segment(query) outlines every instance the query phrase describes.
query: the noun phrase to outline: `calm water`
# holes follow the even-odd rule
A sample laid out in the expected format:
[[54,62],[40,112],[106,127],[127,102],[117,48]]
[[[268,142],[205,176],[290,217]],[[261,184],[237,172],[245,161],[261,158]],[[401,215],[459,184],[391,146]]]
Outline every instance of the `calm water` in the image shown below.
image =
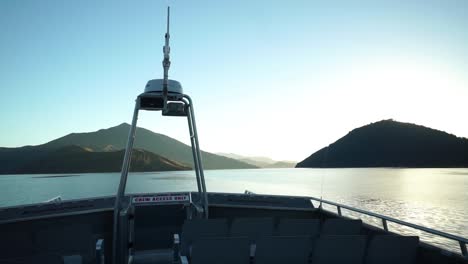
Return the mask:
[[[246,170],[219,170],[205,171],[208,191],[242,193],[247,189],[256,193],[315,196],[364,209],[468,238],[468,169],[402,169],[381,168],[377,169],[268,169]],[[40,202],[59,195],[64,199],[114,195],[117,189],[120,173],[99,173],[95,174],[32,175],[0,175],[0,206],[8,206]],[[178,172],[138,173],[130,174],[127,193],[146,192],[189,191],[197,190],[193,171]],[[426,241],[459,252],[458,243],[438,238],[389,223],[389,229],[407,234],[416,234]],[[372,224],[380,226],[380,221],[359,215],[355,215]],[[348,211],[343,210],[343,214],[351,215]],[[334,207],[323,207],[334,211]]]

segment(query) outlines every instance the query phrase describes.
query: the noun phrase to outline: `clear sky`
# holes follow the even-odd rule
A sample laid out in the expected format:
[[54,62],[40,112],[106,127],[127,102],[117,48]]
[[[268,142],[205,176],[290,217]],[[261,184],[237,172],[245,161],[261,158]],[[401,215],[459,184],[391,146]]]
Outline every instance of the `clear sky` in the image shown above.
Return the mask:
[[[11,147],[40,144],[72,132],[93,131],[131,121],[135,97],[143,90],[147,80],[162,77],[162,49],[165,26],[165,6],[169,3],[172,7],[170,78],[181,81],[185,90],[194,100],[201,147],[207,151],[269,156],[278,159],[300,160],[344,135],[353,128],[388,118],[424,125],[468,138],[468,0],[457,0],[281,1],[154,1],[122,1],[2,0],[0,8],[0,146]],[[139,122],[140,126],[189,142],[186,120],[163,118],[153,113],[142,113]]]

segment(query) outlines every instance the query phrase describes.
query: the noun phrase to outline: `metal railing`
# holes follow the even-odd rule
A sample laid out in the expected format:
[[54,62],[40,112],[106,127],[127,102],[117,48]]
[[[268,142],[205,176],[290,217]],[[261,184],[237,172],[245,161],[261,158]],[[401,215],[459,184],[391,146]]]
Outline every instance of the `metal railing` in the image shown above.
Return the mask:
[[400,225],[410,227],[419,230],[448,239],[453,240],[458,242],[460,247],[461,253],[468,260],[468,253],[467,249],[468,239],[463,237],[458,236],[443,232],[433,229],[421,226],[390,217],[367,211],[349,206],[317,198],[313,197],[308,197],[312,200],[318,201],[318,202],[331,205],[336,207],[338,216],[342,216],[341,208],[342,208],[359,213],[377,218],[379,218],[382,222],[382,226],[385,231],[388,231],[388,227],[387,222],[392,222]]

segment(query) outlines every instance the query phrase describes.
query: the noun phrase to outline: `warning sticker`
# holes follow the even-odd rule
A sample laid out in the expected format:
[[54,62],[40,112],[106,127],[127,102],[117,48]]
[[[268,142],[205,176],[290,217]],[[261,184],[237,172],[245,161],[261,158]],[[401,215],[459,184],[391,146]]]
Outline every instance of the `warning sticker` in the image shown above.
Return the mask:
[[176,195],[165,195],[149,196],[145,196],[133,197],[132,199],[132,203],[136,204],[149,203],[160,203],[181,202],[186,202],[190,201],[189,195],[185,194],[178,194]]

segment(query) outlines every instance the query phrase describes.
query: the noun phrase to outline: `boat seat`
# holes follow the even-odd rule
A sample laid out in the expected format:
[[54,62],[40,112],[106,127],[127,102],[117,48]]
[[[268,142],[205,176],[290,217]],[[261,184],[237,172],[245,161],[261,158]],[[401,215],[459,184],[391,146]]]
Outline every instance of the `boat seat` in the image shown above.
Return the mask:
[[[82,257],[79,255],[67,254],[57,249],[53,244],[49,246],[45,244],[38,246],[33,244],[33,236],[25,232],[7,232],[1,234],[2,238],[0,241],[0,263],[9,263],[34,264],[38,263],[59,264],[79,264],[83,263]],[[65,244],[65,241],[71,241],[69,240],[63,240],[56,243]],[[40,239],[43,243],[48,243],[44,240]],[[46,241],[52,241],[50,239]]]
[[274,228],[274,219],[268,217],[264,218],[234,218],[231,227],[231,231],[230,235],[234,237],[248,237],[250,244],[250,255],[252,258],[255,254],[256,248],[256,242],[259,238],[267,236],[272,236]]
[[37,255],[19,257],[4,259],[5,258],[0,259],[0,263],[3,264],[43,264],[41,263],[48,264],[67,264],[61,256],[52,254],[39,254]]
[[83,263],[83,259],[81,255],[72,255],[68,256],[63,256],[63,263],[66,264],[81,264]]
[[194,241],[192,251],[192,256],[190,262],[192,264],[249,264],[250,262],[249,250],[250,246],[249,239],[245,237],[231,237],[227,238],[213,238],[199,239]]
[[411,264],[416,263],[417,254],[418,250],[419,238],[416,236],[409,236],[387,235],[379,235],[374,237],[370,240],[365,263],[368,264],[391,264],[395,263],[404,264]]
[[19,232],[8,231],[6,232],[2,232],[0,242],[0,248],[2,252],[0,255],[0,264],[3,259],[7,259],[11,258],[18,257],[30,256],[34,254],[34,249],[32,241],[32,236],[28,233],[19,231]]
[[160,249],[156,250],[150,250],[138,251],[133,255],[132,256],[132,263],[135,264],[172,264],[174,259],[173,258],[173,253],[172,249]]
[[84,262],[86,263],[94,260],[94,249],[95,243],[93,234],[90,226],[86,225],[73,225],[67,226],[62,225],[58,226],[52,227],[40,230],[36,234],[34,243],[39,250],[39,251],[51,253],[63,256],[63,261],[66,263],[80,263]]
[[255,264],[282,264],[286,263],[291,264],[308,264],[312,243],[311,238],[306,236],[283,236],[281,237],[264,237],[259,239],[256,246],[255,259]]
[[129,220],[129,228],[133,233],[131,238],[133,242],[133,249],[136,251],[140,251],[151,250],[161,248],[171,248],[173,241],[173,234],[181,234],[181,228],[186,218],[187,210],[184,205],[180,204],[156,205],[139,205],[137,204],[128,208],[129,214],[134,216],[133,220]]
[[312,263],[315,264],[361,264],[363,263],[366,246],[366,236],[347,236],[323,236],[317,239],[314,248],[312,256]]
[[228,223],[227,219],[193,219],[191,220],[186,220],[183,225],[181,234],[180,239],[180,254],[186,256],[190,256],[190,249],[192,242],[196,239],[212,237],[228,237]]
[[295,219],[285,218],[280,220],[278,227],[278,236],[304,236],[317,237],[320,232],[320,221],[317,219]]
[[333,219],[329,219],[325,221],[322,227],[321,234],[322,235],[359,235],[361,234],[362,224],[362,220],[358,220],[344,219],[335,218]]
[[235,218],[232,223],[230,235],[234,237],[248,237],[251,243],[255,243],[260,237],[271,236],[273,235],[274,223],[273,218]]

